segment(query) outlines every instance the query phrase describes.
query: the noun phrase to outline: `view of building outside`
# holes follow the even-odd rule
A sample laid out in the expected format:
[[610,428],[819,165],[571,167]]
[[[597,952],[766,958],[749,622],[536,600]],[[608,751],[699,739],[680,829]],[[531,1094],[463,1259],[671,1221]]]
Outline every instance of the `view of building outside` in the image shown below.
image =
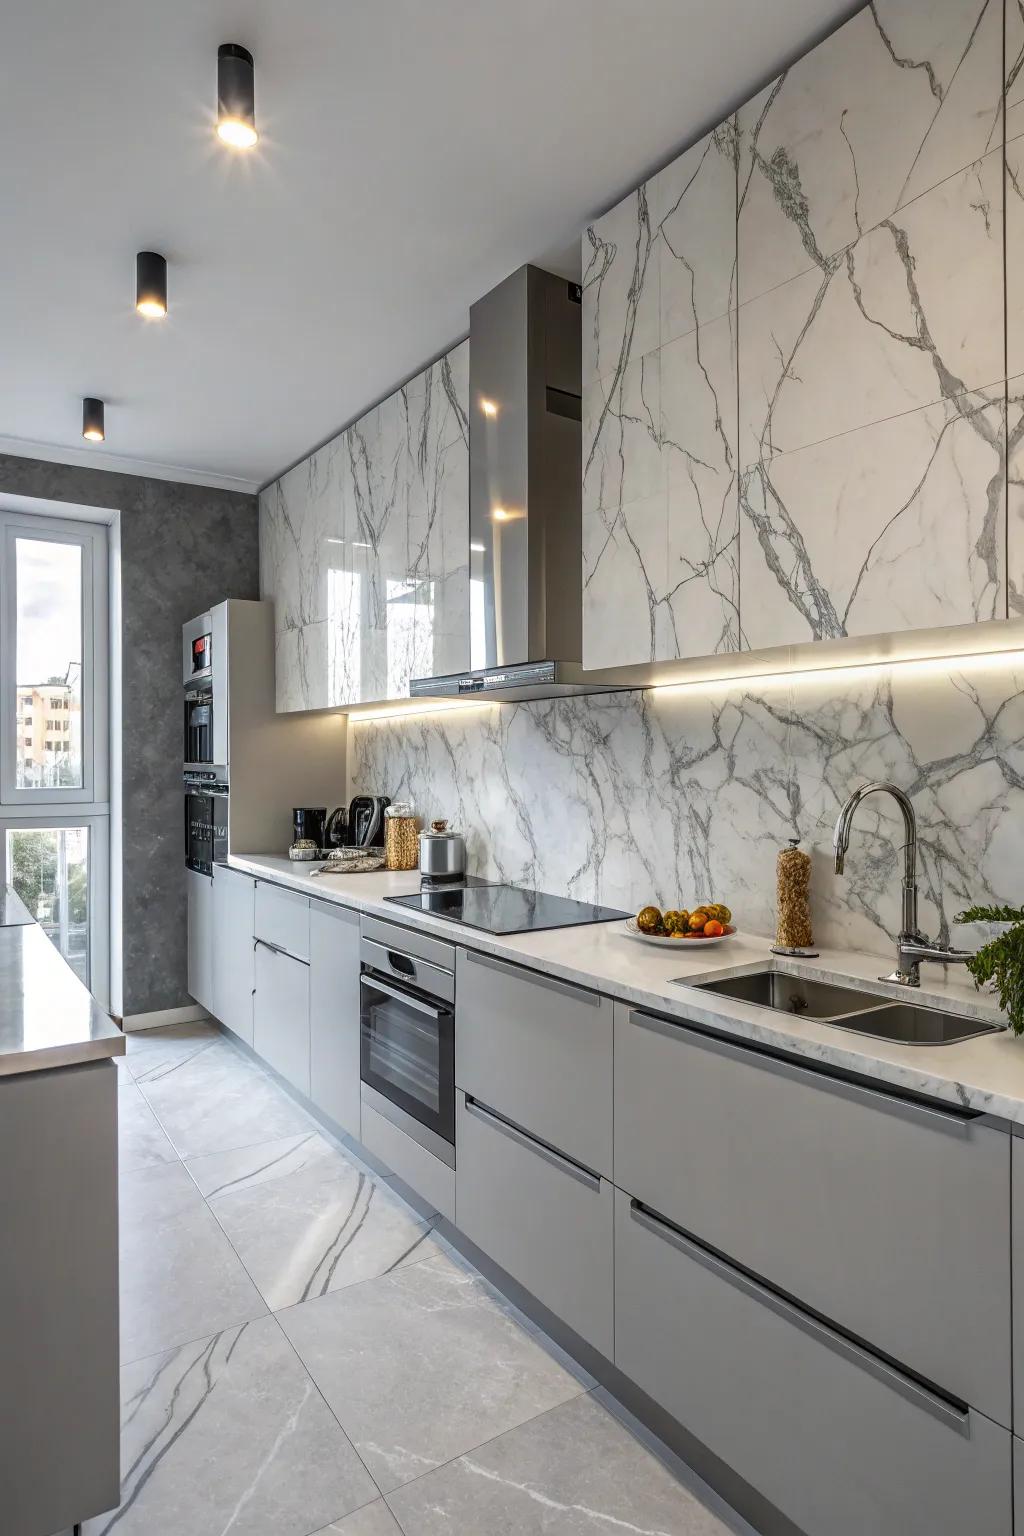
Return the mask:
[[88,829],[83,827],[23,828],[7,829],[6,865],[10,882],[25,905],[86,985],[89,980],[88,886]]
[[17,688],[16,743],[17,784],[19,788],[79,787],[81,780],[81,709],[80,664],[76,662],[69,665],[66,677],[52,677],[41,683],[30,684],[18,681]]

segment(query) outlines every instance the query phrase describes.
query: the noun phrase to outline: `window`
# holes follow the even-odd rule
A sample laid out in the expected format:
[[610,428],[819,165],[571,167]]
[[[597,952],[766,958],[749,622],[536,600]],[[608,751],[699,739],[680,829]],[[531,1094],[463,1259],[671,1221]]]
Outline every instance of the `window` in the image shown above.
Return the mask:
[[49,937],[105,1007],[109,990],[109,834],[108,737],[109,639],[107,627],[107,527],[0,509],[0,881],[10,882]]

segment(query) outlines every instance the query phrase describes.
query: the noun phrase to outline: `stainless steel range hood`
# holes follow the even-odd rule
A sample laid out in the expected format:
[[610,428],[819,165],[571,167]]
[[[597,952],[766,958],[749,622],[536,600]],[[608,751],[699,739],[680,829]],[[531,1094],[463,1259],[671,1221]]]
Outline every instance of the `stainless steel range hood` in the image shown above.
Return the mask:
[[582,670],[581,351],[581,310],[579,286],[527,264],[470,308],[470,668],[462,674],[411,680],[412,696],[472,696],[508,701],[605,691],[626,686],[612,674]]

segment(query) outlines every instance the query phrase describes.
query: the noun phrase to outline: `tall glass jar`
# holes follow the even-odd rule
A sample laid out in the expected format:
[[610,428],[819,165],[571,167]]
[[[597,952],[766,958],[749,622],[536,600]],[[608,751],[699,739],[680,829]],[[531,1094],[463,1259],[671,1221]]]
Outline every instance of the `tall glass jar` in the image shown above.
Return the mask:
[[417,869],[419,860],[419,821],[410,802],[399,801],[391,804],[384,810],[385,834],[385,862],[387,870],[404,871]]

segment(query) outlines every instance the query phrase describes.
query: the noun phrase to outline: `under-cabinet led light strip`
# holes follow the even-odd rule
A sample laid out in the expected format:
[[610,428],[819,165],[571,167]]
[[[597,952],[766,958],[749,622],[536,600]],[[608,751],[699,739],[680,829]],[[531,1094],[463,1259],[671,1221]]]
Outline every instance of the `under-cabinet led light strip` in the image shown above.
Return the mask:
[[[841,665],[762,672],[736,673],[690,679],[671,683],[638,685],[633,691],[662,696],[697,692],[720,692],[741,687],[799,686],[808,684],[841,686],[853,682],[876,679],[895,671],[905,675],[938,676],[954,671],[989,672],[1017,667],[1024,670],[1024,648],[931,657],[854,661]],[[426,701],[394,705],[350,713],[349,720],[354,723],[491,708],[500,704],[500,700]]]

